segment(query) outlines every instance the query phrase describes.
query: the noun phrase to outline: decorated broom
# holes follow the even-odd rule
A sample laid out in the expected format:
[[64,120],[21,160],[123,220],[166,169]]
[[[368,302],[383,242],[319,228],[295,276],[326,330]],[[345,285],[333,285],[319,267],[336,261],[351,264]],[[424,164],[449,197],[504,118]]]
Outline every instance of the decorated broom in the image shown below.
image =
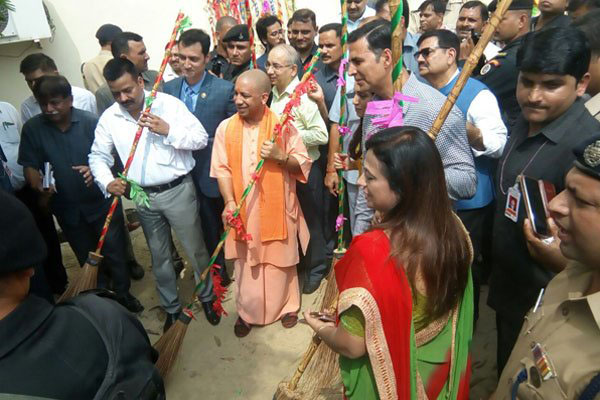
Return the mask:
[[[314,334],[311,341],[290,381],[281,381],[274,396],[274,400],[293,400],[305,398],[317,398],[320,390],[323,388],[336,386],[340,379],[338,363],[338,355],[322,342],[319,336]],[[334,259],[328,277],[320,309],[325,312],[331,313],[336,307],[338,292],[335,276],[335,264],[345,253],[343,234],[344,234],[344,189],[343,170],[338,170],[338,215],[336,219],[336,229],[338,233],[337,247],[334,252]],[[342,20],[342,32],[341,41],[343,58],[340,67],[340,78],[338,82],[340,90],[339,147],[339,151],[343,151],[344,136],[349,133],[347,121],[346,75],[347,53],[347,0],[341,0]]]
[[[119,201],[119,196],[114,196],[102,229],[96,250],[93,252],[89,252],[88,257],[78,278],[67,289],[60,298],[59,302],[70,298],[77,295],[83,291],[95,288],[97,285],[98,268],[103,258],[101,253],[109,226]],[[166,49],[162,64],[150,95],[146,100],[146,107],[144,112],[149,112],[162,78],[165,69],[171,54],[171,49],[175,42],[178,33],[190,25],[189,19],[179,12],[176,21],[170,40]],[[137,203],[147,204],[148,200],[142,189],[134,182],[127,179],[127,173],[132,163],[143,129],[143,127],[138,127],[123,173],[119,176],[131,184],[131,197]]]
[[511,4],[513,0],[503,0],[499,2],[496,10],[490,18],[485,28],[482,33],[481,37],[469,56],[454,86],[448,96],[430,130],[428,133],[431,138],[435,140],[440,131],[442,126],[466,83],[480,59],[485,48],[491,39],[498,25]]
[[250,8],[250,4],[249,0],[245,0],[245,10],[247,19],[247,23],[249,34],[249,44],[251,52],[251,64],[250,68],[257,68],[256,59],[256,54],[254,41],[255,41],[253,22],[252,10]]
[[[265,159],[261,159],[257,165],[251,179],[234,211],[228,218],[229,223],[221,236],[220,240],[209,261],[209,265],[202,274],[200,283],[194,288],[189,304],[184,308],[175,324],[171,326],[165,334],[155,343],[154,347],[159,353],[159,359],[155,362],[161,376],[166,377],[174,365],[190,322],[193,317],[192,308],[197,293],[201,291],[205,284],[208,273],[212,274],[215,293],[217,298],[213,306],[218,315],[226,313],[221,306],[227,289],[221,287],[219,269],[224,267],[215,264],[216,259],[233,225],[238,233],[244,235],[242,223],[239,216],[241,208],[261,174]],[[318,51],[311,60],[301,81],[294,91],[281,116],[279,122],[274,129],[273,135],[270,140],[274,142],[283,132],[286,125],[292,120],[291,109],[299,104],[300,97],[308,91],[313,69],[320,57],[320,51]]]

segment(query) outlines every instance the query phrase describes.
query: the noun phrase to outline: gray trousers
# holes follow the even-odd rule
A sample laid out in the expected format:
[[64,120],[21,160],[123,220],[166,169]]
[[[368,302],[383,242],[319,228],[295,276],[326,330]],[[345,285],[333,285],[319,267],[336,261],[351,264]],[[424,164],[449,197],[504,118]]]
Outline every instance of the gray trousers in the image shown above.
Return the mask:
[[[171,189],[158,193],[148,193],[151,207],[137,206],[139,216],[143,231],[151,252],[153,273],[155,277],[161,305],[167,313],[174,313],[181,310],[181,306],[178,296],[175,270],[171,254],[171,229],[173,230],[183,247],[188,259],[192,265],[196,283],[199,282],[201,274],[207,266],[210,258],[205,245],[199,213],[199,205],[192,180],[188,175],[182,183]],[[208,283],[199,294],[200,300],[204,302],[213,300],[213,289],[212,280],[209,273]]]

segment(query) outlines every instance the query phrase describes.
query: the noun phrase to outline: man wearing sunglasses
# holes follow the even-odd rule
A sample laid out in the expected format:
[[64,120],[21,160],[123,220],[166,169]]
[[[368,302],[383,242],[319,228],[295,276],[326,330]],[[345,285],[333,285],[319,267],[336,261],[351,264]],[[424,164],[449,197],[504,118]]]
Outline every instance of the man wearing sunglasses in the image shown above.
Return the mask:
[[[469,78],[455,104],[462,111],[467,122],[467,136],[475,158],[475,165],[477,172],[477,190],[473,199],[457,201],[455,207],[459,216],[470,234],[474,251],[474,260],[473,271],[475,318],[478,314],[478,303],[480,283],[483,279],[486,264],[489,260],[490,246],[483,246],[491,241],[487,235],[492,229],[494,197],[493,179],[495,160],[501,156],[507,139],[507,130],[502,120],[497,100],[488,88],[477,80]],[[447,96],[455,85],[459,75],[457,61],[460,50],[460,41],[457,35],[448,30],[435,30],[424,34],[418,39],[419,51],[415,54],[421,76],[432,86]],[[480,255],[483,259],[484,264],[479,263]]]

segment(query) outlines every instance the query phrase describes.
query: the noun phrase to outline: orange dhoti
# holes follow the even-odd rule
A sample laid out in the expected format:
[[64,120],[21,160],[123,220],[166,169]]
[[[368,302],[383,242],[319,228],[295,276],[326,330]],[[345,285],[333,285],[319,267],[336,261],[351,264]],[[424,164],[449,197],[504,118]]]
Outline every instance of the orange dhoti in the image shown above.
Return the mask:
[[300,295],[297,270],[295,265],[288,267],[279,267],[269,264],[259,264],[251,267],[243,259],[235,259],[234,264],[234,275],[237,287],[236,304],[238,314],[244,321],[253,325],[266,325],[278,320],[287,313],[299,311],[300,306]]
[[[299,260],[299,248],[305,251],[309,240],[309,233],[296,194],[296,181],[306,182],[312,162],[300,137],[294,128],[290,127],[284,134],[284,141],[281,145],[286,154],[298,161],[301,171],[296,174],[291,174],[283,167],[279,167],[282,174],[280,183],[281,191],[274,194],[279,198],[281,214],[276,218],[265,218],[264,200],[259,196],[266,191],[263,181],[259,179],[245,201],[244,229],[252,237],[247,241],[243,241],[231,234],[227,237],[224,248],[226,259],[234,260],[235,278],[237,286],[236,306],[239,316],[246,322],[253,325],[266,325],[278,320],[286,313],[299,311],[300,305],[300,294],[296,265]],[[234,131],[244,143],[237,148],[242,153],[237,155],[227,148],[226,133],[231,118],[222,122],[216,132],[212,154],[210,176],[216,178],[237,179],[244,188],[251,182],[253,173],[258,162],[259,127],[240,123],[240,131]],[[271,234],[271,229],[264,230],[265,225],[274,225],[285,224],[282,236],[265,238],[265,233]],[[229,159],[233,153],[238,161]]]

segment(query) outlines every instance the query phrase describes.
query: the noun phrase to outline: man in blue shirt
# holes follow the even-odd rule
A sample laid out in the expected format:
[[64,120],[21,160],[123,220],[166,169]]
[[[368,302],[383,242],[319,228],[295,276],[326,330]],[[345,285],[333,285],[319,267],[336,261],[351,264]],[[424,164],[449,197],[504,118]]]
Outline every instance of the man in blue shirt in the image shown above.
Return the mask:
[[[221,217],[224,207],[216,179],[209,177],[209,173],[214,136],[217,126],[236,112],[233,97],[234,86],[230,83],[205,72],[205,66],[209,59],[210,37],[204,31],[197,29],[191,29],[184,32],[179,39],[180,61],[184,75],[165,84],[164,91],[178,98],[184,102],[191,113],[195,115],[208,133],[209,139],[206,147],[193,153],[196,163],[192,173],[193,180],[195,184],[199,202],[201,223],[207,249],[211,254],[218,244],[223,228]],[[221,251],[217,260],[218,264],[224,266],[224,257]],[[226,271],[222,267],[225,282],[229,281]]]

